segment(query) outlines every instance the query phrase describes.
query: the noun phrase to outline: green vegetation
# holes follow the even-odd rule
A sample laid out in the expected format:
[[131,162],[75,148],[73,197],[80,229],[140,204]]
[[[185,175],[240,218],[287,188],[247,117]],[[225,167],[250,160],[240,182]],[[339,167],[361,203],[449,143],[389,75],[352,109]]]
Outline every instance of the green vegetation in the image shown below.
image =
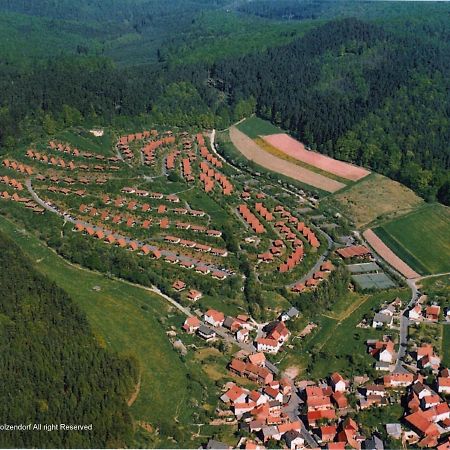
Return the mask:
[[[29,248],[19,239],[20,247],[1,232],[0,237],[0,284],[2,288],[0,307],[1,323],[1,355],[0,374],[2,379],[1,404],[1,416],[5,423],[14,424],[40,423],[93,424],[93,431],[31,432],[2,432],[2,445],[6,447],[123,447],[132,441],[132,423],[126,403],[137,382],[138,370],[133,358],[119,357],[114,346],[106,350],[103,341],[88,324],[85,316],[66,292],[36,270],[19,248]],[[80,277],[72,277],[73,288],[70,293],[79,299]]]
[[448,208],[440,205],[428,205],[393,221],[389,222],[374,230],[379,237],[401,258],[415,270],[423,274],[436,274],[450,271],[450,230],[449,226],[450,214]]
[[261,136],[282,133],[286,132],[268,121],[255,116],[252,117],[247,119],[237,125],[238,129],[248,136],[253,139],[257,138]]
[[448,325],[444,325],[443,327],[442,348],[443,352],[441,356],[442,356],[442,360],[443,364],[446,368],[450,366],[450,326]]
[[344,188],[326,200],[325,205],[334,206],[338,212],[343,212],[354,222],[357,227],[366,227],[380,220],[392,217],[400,216],[423,204],[423,200],[419,197],[411,190],[397,182],[379,174],[373,173],[349,186]]
[[[170,307],[165,300],[150,291],[68,264],[30,234],[17,231],[15,225],[4,218],[0,218],[0,230],[10,236],[34,262],[35,268],[67,291],[86,314],[100,347],[105,348],[124,354],[138,363],[140,384],[139,394],[130,411],[135,421],[142,425],[137,437],[141,447],[173,447],[172,436],[177,440],[178,446],[187,447],[197,445],[202,441],[192,442],[190,437],[196,429],[192,425],[198,420],[206,420],[201,416],[214,409],[217,395],[214,379],[205,378],[202,374],[202,366],[195,362],[192,351],[183,359],[172,346],[165,333],[174,324],[178,330],[185,319]],[[216,361],[214,365],[224,370],[228,356],[224,356],[220,361]],[[159,428],[159,436],[154,432]],[[175,427],[176,416],[178,421]]]
[[293,339],[294,350],[283,359],[282,366],[286,367],[294,365],[301,368],[304,376],[315,378],[323,377],[334,371],[338,371],[348,376],[364,374],[372,374],[372,368],[375,361],[366,351],[365,344],[366,339],[381,337],[384,332],[380,330],[360,328],[356,327],[365,317],[380,307],[382,303],[394,300],[397,296],[406,301],[409,295],[409,289],[394,289],[373,294],[365,295],[353,293],[342,297],[336,305],[336,309],[310,318],[318,327],[310,335],[302,339]]

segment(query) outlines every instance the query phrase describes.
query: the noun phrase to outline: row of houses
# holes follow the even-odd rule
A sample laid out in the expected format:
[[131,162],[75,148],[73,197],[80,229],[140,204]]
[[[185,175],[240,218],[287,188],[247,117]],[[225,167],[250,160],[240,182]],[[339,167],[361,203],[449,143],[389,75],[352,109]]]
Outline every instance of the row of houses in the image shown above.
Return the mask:
[[[49,145],[50,150],[54,150],[62,152],[71,155],[75,157],[82,157],[88,159],[95,159],[99,161],[107,161],[111,163],[119,163],[121,159],[116,156],[107,157],[103,155],[84,151],[80,151],[77,147],[72,149],[70,145],[61,143],[62,142],[49,141],[48,147]],[[27,156],[33,157],[33,150],[27,150]]]
[[226,257],[228,254],[227,249],[215,248],[209,245],[202,244],[192,241],[180,238],[176,236],[166,235],[164,238],[165,241],[171,244],[178,245],[189,248],[191,248],[197,251],[206,253],[210,253],[216,256]]
[[167,136],[157,140],[153,140],[145,144],[141,149],[145,165],[153,165],[155,161],[155,154],[157,149],[163,146],[170,145],[175,143],[175,136]]
[[18,162],[13,160],[8,159],[4,159],[2,162],[3,166],[9,169],[14,170],[27,175],[32,175],[33,173],[33,169],[32,167]]
[[247,224],[252,228],[254,232],[258,234],[265,233],[266,230],[257,217],[254,215],[246,204],[242,204],[238,206],[238,211],[241,215]]
[[27,208],[38,214],[43,214],[46,210],[40,206],[36,203],[30,198],[26,197],[20,197],[17,193],[13,193],[12,196],[8,191],[4,191],[0,193],[0,198],[4,200],[8,200],[16,202],[23,205]]
[[93,170],[99,172],[103,172],[108,170],[115,171],[120,170],[120,167],[115,165],[110,165],[98,164],[91,166],[86,165],[82,164],[76,164],[72,161],[66,162],[64,159],[51,156],[41,153],[28,150],[26,156],[37,161],[56,167],[58,167],[62,169],[66,169],[71,171],[75,170],[88,171]]
[[16,190],[21,191],[24,189],[22,182],[19,181],[6,175],[4,176],[0,176],[0,182],[9,186]]
[[207,162],[201,161],[199,166],[201,171],[200,175],[200,179],[204,184],[205,192],[211,192],[214,186],[214,182],[217,182],[221,187],[223,195],[228,196],[232,194],[234,188],[232,184],[226,176],[210,167]]
[[214,166],[218,168],[222,168],[222,162],[217,158],[209,152],[208,148],[206,147],[204,138],[202,134],[198,133],[196,137],[200,152],[200,155],[205,159]]
[[189,257],[184,255],[168,254],[164,256],[159,248],[138,242],[129,238],[115,235],[112,231],[100,229],[96,229],[91,226],[87,226],[79,222],[75,224],[74,231],[96,238],[105,243],[111,245],[115,245],[123,248],[127,248],[132,251],[138,251],[143,255],[148,255],[157,260],[162,259],[166,262],[172,264],[176,264],[185,269],[193,269],[198,273],[204,275],[210,274],[214,279],[223,280],[227,278],[228,273],[221,270],[212,270],[204,263],[200,260],[193,260]]

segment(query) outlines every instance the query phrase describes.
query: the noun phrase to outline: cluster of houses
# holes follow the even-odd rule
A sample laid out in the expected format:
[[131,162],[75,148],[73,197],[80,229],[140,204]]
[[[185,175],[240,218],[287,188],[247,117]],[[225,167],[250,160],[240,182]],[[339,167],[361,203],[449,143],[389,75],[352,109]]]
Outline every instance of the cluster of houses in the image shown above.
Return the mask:
[[319,270],[313,273],[312,277],[308,278],[305,282],[299,282],[294,284],[291,288],[291,292],[296,293],[301,293],[305,291],[310,289],[314,289],[318,286],[320,282],[326,279],[329,275],[335,268],[331,261],[327,260],[322,263]]
[[423,301],[425,296],[421,296],[418,300],[412,307],[408,312],[408,317],[410,321],[417,322],[425,321],[434,323],[438,322],[441,315],[441,307],[436,304],[423,306]]
[[254,232],[258,234],[265,233],[266,230],[259,220],[253,213],[246,204],[240,204],[238,207],[238,211],[245,221],[252,229]]
[[293,449],[302,448],[304,444],[304,439],[301,434],[302,425],[299,419],[289,414],[286,407],[289,403],[294,388],[292,380],[286,377],[277,380],[275,375],[268,365],[264,353],[249,354],[245,359],[233,359],[228,366],[229,370],[236,375],[247,378],[257,384],[258,388],[248,389],[241,387],[233,382],[227,383],[224,387],[224,392],[220,399],[232,412],[239,424],[239,430],[254,434],[256,440],[246,439],[245,448],[265,448],[264,444],[271,440],[282,443],[288,448]]
[[[439,375],[431,385],[425,383],[424,378],[418,375],[413,383],[410,384],[407,395],[407,410],[404,419],[407,425],[411,428],[411,432],[406,435],[408,444],[416,444],[421,447],[435,448],[442,444],[441,439],[450,434],[450,409],[448,399],[442,398],[450,393],[450,372],[448,368],[440,370]],[[444,443],[450,444],[448,440],[444,438]]]
[[372,327],[375,328],[384,328],[382,327],[392,328],[394,322],[394,318],[398,317],[399,311],[402,304],[401,299],[397,298],[394,301],[382,308],[377,312],[374,315],[372,322]]
[[384,335],[382,340],[374,339],[370,339],[366,341],[367,348],[370,355],[376,359],[375,365],[375,369],[381,371],[392,371],[397,359],[397,355],[395,351],[395,345],[390,336]]
[[145,166],[146,165],[153,165],[155,162],[155,154],[156,150],[162,146],[174,144],[175,142],[175,136],[167,136],[167,137],[146,143],[141,149],[143,156]]
[[22,173],[26,175],[32,175],[33,173],[33,168],[29,166],[10,159],[5,159],[2,161],[2,165],[7,168]]
[[281,348],[285,342],[289,339],[290,333],[285,323],[285,321],[281,320],[277,320],[271,322],[264,326],[263,330],[266,336],[257,338],[255,342],[257,350],[261,352],[266,352],[272,354],[276,354]]
[[212,191],[216,182],[220,185],[223,195],[228,196],[232,194],[233,190],[233,186],[226,176],[212,168],[206,161],[201,161],[199,166],[201,171],[200,174],[200,180],[204,185],[204,191],[207,193]]

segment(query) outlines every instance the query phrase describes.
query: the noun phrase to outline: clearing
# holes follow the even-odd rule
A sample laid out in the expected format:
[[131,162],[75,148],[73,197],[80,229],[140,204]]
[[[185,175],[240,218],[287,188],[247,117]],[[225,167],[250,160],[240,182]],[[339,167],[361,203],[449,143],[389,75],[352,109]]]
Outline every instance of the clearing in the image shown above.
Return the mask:
[[413,191],[399,183],[379,174],[373,173],[367,177],[334,195],[333,199],[338,202],[340,208],[353,219],[357,227],[364,227],[378,219],[389,217],[398,217],[412,210],[423,203],[422,199],[416,195]]
[[253,116],[243,121],[236,125],[237,128],[252,139],[259,138],[257,137],[267,135],[274,134],[283,133],[283,130],[277,127],[270,122],[255,116]]
[[384,224],[374,230],[379,238],[414,270],[422,274],[436,274],[450,271],[450,209],[440,204],[433,204],[425,206],[402,217]]
[[234,125],[230,129],[230,139],[237,149],[249,160],[253,161],[261,166],[265,168],[282,174],[293,179],[328,192],[335,192],[345,187],[345,184],[336,181],[284,160],[266,152],[249,137],[239,130]]
[[352,181],[357,181],[370,174],[370,171],[346,162],[340,161],[313,151],[307,150],[304,144],[284,133],[280,134],[274,134],[262,137],[264,140],[286,154],[298,160],[327,172]]

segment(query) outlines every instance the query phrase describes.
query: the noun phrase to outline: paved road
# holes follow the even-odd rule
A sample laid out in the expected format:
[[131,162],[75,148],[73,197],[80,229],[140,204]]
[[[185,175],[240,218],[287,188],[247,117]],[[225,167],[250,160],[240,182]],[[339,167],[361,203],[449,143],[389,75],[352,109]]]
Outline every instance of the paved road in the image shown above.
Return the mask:
[[112,232],[101,227],[82,220],[75,219],[67,214],[60,211],[40,198],[34,190],[32,186],[31,179],[27,179],[25,183],[28,190],[37,203],[47,210],[62,217],[66,221],[74,224],[79,223],[86,227],[90,227],[96,231],[101,231],[105,233],[105,235],[112,235],[117,239],[124,239],[127,244],[133,241],[137,242],[139,246],[147,245],[152,250],[159,250],[163,256],[170,256],[178,258],[180,262],[185,262],[195,264],[200,262],[211,271],[221,271],[230,275],[232,272],[225,268],[223,268],[210,264],[204,263],[200,260],[191,257],[186,255],[181,255],[175,252],[168,250],[160,249],[157,247],[140,241],[136,241],[128,237]]

